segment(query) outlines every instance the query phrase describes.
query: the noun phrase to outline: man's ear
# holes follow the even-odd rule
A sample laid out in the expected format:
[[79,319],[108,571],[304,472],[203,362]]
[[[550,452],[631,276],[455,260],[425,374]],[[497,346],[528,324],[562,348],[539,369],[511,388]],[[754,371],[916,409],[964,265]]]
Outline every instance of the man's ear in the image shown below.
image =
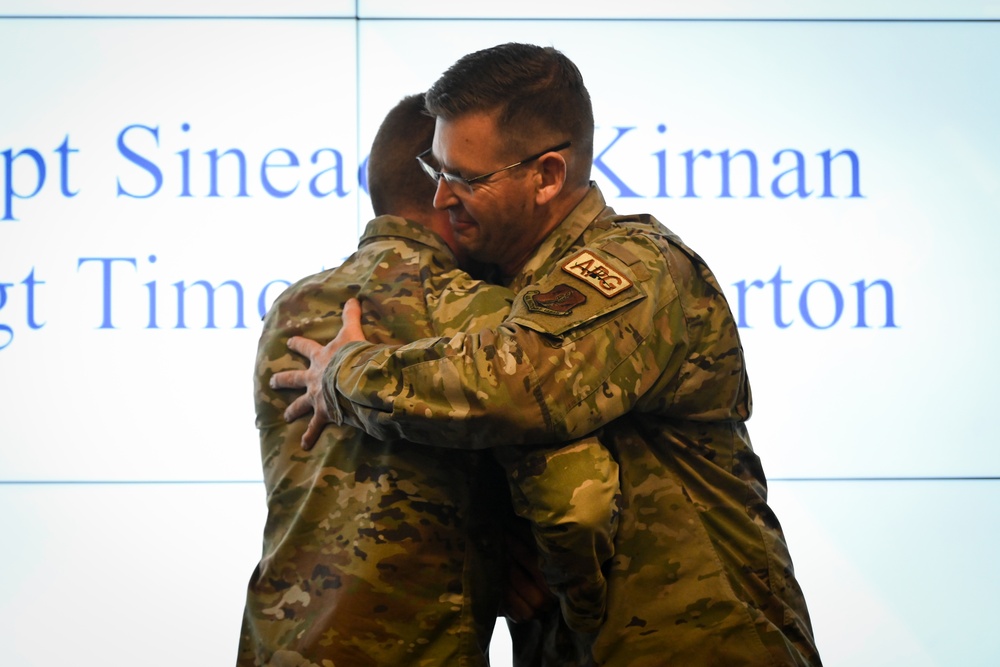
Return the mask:
[[536,205],[542,206],[552,201],[561,191],[566,183],[567,173],[567,164],[563,156],[556,152],[551,152],[538,159],[538,170],[536,174]]

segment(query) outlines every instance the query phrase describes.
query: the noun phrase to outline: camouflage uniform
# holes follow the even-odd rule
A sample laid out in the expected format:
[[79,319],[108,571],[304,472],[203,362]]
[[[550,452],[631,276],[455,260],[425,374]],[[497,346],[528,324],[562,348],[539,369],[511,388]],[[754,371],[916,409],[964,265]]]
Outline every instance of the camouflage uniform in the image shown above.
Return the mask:
[[[595,664],[635,667],[673,665],[819,665],[808,614],[777,519],[766,504],[766,480],[744,425],[751,413],[751,399],[737,327],[718,283],[701,258],[650,216],[616,217],[595,186],[565,221],[544,241],[511,286],[519,291],[509,318],[498,329],[395,348],[356,342],[343,348],[328,368],[325,380],[328,401],[341,417],[374,433],[390,432],[424,442],[437,442],[443,432],[448,446],[476,448],[567,439],[599,429],[620,464],[623,506],[609,578],[607,617],[592,646]],[[560,645],[559,628],[545,624],[522,631],[554,652]]]
[[[511,512],[502,474],[491,454],[472,451],[460,454],[391,439],[377,440],[349,426],[327,426],[315,447],[307,453],[298,446],[307,420],[286,424],[282,413],[297,392],[270,389],[269,378],[276,371],[304,368],[304,361],[287,350],[288,337],[302,335],[326,342],[341,328],[341,304],[353,295],[362,298],[366,334],[385,344],[497,325],[509,311],[512,292],[476,281],[454,268],[454,258],[441,240],[425,228],[397,217],[383,216],[370,222],[355,254],[339,268],[307,277],[289,288],[275,302],[265,320],[257,356],[254,389],[268,510],[262,558],[249,583],[237,662],[240,667],[270,665],[275,667],[397,665],[484,665],[505,574],[498,512]],[[547,490],[549,486],[581,485],[576,474],[536,465],[519,449],[502,454],[511,475],[510,487],[526,499],[536,495],[552,514],[530,516],[544,535],[576,515],[571,505]],[[584,479],[598,475],[610,480],[590,497],[617,494],[617,468],[591,469],[610,457],[594,440],[584,455],[566,453]],[[596,559],[610,556],[612,508],[608,502],[590,541],[604,549]],[[605,582],[601,578],[596,610],[584,606],[582,614],[603,613]],[[589,531],[582,529],[567,531],[575,548]],[[592,593],[582,582],[570,581],[563,589]],[[559,550],[559,534],[547,548]],[[543,450],[541,454],[555,456],[562,450]]]

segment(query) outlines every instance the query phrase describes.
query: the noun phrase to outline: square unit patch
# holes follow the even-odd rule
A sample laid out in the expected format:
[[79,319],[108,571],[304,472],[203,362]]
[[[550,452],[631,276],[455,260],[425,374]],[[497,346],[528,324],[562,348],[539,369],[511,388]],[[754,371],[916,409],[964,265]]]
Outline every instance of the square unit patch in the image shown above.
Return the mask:
[[587,283],[609,298],[614,296],[632,286],[632,282],[621,273],[587,250],[583,250],[564,262],[562,269],[571,275]]

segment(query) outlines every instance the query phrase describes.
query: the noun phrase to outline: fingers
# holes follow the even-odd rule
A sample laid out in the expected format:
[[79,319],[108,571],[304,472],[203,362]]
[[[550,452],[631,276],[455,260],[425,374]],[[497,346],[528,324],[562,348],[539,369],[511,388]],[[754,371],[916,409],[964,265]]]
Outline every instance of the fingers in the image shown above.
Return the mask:
[[365,340],[361,322],[361,304],[357,299],[351,298],[345,303],[342,315],[342,328],[337,337],[345,342]]
[[512,567],[508,573],[507,585],[504,590],[503,611],[504,616],[514,622],[523,622],[531,619],[534,612],[533,606],[528,601],[525,596],[526,594],[525,587],[531,584],[517,569]]
[[505,587],[502,611],[507,618],[514,622],[521,622],[533,619],[539,614],[551,608],[556,603],[556,599],[544,584],[540,585],[534,577],[516,564],[512,564],[508,573],[507,586]]
[[543,610],[548,608],[556,599],[544,581],[539,570],[526,571],[522,568],[514,568],[522,574],[520,578],[512,576],[512,585],[514,580],[519,581],[516,589],[520,597],[534,610]]
[[531,606],[512,589],[506,589],[501,610],[504,617],[515,623],[523,622],[531,619],[533,615],[534,611]]
[[539,566],[537,550],[526,523],[519,522],[510,526],[505,533],[508,557],[508,569],[502,609],[505,616],[514,622],[521,622],[533,619],[541,613],[550,609],[557,603],[557,599],[548,586]]
[[338,349],[348,342],[364,339],[361,323],[361,305],[356,299],[350,299],[345,305],[343,313],[344,325],[336,337],[324,346],[313,340],[300,336],[288,338],[287,345],[290,350],[308,358],[309,366],[308,370],[283,371],[272,374],[269,385],[275,389],[306,389],[305,394],[298,397],[289,404],[284,413],[285,421],[291,422],[313,412],[301,439],[301,448],[310,450],[318,440],[326,424],[331,422],[323,391],[323,373]]
[[350,298],[345,302],[343,310],[342,317],[345,324],[360,325],[361,309],[360,301],[356,298]]
[[306,357],[311,359],[317,350],[323,348],[320,344],[308,338],[298,336],[294,336],[288,339],[287,345],[290,349]]
[[318,440],[325,425],[324,421],[319,414],[314,412],[301,439],[301,448],[308,451],[313,447]]
[[274,389],[295,389],[302,388],[307,386],[307,371],[297,370],[275,372],[270,379],[270,386]]
[[313,404],[309,394],[303,394],[294,400],[290,405],[286,407],[284,414],[284,418],[287,422],[291,422],[313,411]]

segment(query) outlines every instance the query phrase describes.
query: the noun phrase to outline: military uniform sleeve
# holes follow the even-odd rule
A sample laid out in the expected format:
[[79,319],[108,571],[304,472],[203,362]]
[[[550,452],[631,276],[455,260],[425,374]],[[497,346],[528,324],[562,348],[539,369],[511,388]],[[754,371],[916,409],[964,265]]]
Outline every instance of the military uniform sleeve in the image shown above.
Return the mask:
[[549,443],[580,438],[632,409],[650,389],[677,376],[685,362],[688,348],[686,315],[679,302],[673,274],[659,245],[643,233],[597,242],[564,259],[558,269],[517,295],[510,316],[496,329],[420,341],[398,348],[359,344],[345,347],[326,370],[326,394],[339,418],[380,437],[401,437],[429,444],[477,448],[515,444]]
[[596,436],[590,436],[559,447],[499,447],[494,450],[497,459],[505,469],[515,512],[530,523],[534,539],[539,551],[541,568],[547,583],[559,599],[561,611],[568,626],[576,632],[594,633],[604,619],[607,600],[607,583],[602,566],[613,556],[613,541],[617,530],[620,499],[619,472],[617,463]]

